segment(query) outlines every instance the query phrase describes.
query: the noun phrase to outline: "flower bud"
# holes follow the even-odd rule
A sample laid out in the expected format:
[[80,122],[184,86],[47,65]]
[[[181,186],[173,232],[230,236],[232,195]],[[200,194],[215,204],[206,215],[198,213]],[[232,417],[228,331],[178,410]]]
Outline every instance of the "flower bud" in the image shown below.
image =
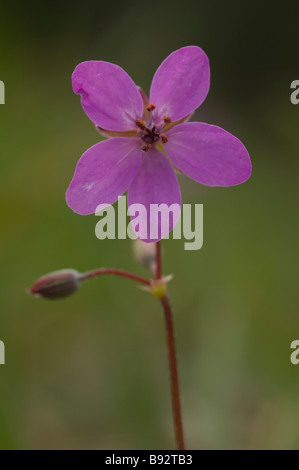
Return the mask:
[[156,250],[155,243],[146,243],[141,240],[139,238],[133,241],[133,250],[134,256],[137,262],[146,267],[151,269],[155,269],[156,259]]
[[65,269],[53,272],[52,272],[45,275],[38,279],[30,289],[29,287],[29,293],[35,296],[39,297],[43,297],[49,299],[57,299],[66,297],[73,294],[80,288],[81,284],[81,277],[80,273],[75,270],[71,269]]

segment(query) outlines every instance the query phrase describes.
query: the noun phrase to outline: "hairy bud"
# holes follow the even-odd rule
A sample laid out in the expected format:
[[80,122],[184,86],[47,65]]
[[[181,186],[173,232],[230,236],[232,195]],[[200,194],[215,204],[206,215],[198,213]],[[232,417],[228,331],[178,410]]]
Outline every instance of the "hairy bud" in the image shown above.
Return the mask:
[[45,275],[38,279],[30,289],[29,287],[29,293],[35,296],[39,297],[43,297],[47,299],[58,299],[66,297],[71,295],[79,289],[81,285],[81,275],[76,270],[70,269],[64,269],[58,271],[52,272]]

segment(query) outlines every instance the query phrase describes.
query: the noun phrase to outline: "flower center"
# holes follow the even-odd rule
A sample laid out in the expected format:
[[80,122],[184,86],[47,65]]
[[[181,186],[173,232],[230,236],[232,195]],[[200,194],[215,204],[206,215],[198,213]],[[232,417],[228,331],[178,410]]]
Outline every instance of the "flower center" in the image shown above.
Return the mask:
[[163,122],[159,125],[154,125],[152,116],[151,112],[157,107],[153,104],[149,104],[146,109],[150,113],[148,121],[146,122],[141,119],[137,119],[135,122],[139,130],[138,134],[143,144],[141,148],[146,152],[151,149],[153,145],[157,142],[161,141],[163,144],[167,143],[168,139],[166,135],[162,133],[163,127],[171,122],[170,116],[163,116]]
[[154,126],[151,128],[146,127],[146,128],[143,132],[143,136],[142,134],[141,138],[146,144],[153,144],[158,141],[160,140],[160,134],[158,130],[157,130],[155,126]]

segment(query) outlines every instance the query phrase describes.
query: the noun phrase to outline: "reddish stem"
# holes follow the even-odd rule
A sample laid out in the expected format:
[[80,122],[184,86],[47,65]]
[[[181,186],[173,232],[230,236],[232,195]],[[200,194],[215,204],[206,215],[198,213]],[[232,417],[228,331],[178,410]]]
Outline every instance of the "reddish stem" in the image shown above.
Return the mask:
[[161,279],[162,275],[162,254],[161,245],[161,241],[158,241],[156,244],[156,279]]
[[[171,392],[173,413],[175,432],[176,444],[178,450],[185,450],[183,429],[181,407],[180,399],[179,382],[177,361],[174,330],[172,310],[169,297],[166,293],[160,300],[163,308],[167,340],[167,344],[169,364],[171,387]],[[156,242],[156,279],[161,279],[162,275],[162,263],[161,242]]]
[[177,448],[179,450],[185,450],[182,419],[180,397],[179,385],[178,370],[176,352],[174,330],[171,305],[169,298],[166,293],[161,299],[161,303],[163,307],[164,313],[167,341],[171,386],[172,403],[175,433]]
[[101,269],[96,269],[82,274],[81,279],[84,280],[102,275],[114,275],[122,277],[133,280],[142,284],[150,286],[151,282],[148,280],[142,277],[136,275],[132,273],[118,269],[110,268],[99,268]]
[[[160,299],[163,309],[165,322],[167,341],[171,387],[172,404],[174,421],[177,450],[185,450],[181,410],[177,361],[175,343],[174,329],[172,315],[172,311],[170,301],[168,295],[166,294]],[[102,275],[114,275],[130,279],[145,285],[151,286],[152,282],[144,278],[123,270],[110,268],[100,268],[82,274],[81,279],[84,280]],[[159,241],[156,245],[156,271],[155,276],[157,280],[162,279],[162,261],[161,244]]]

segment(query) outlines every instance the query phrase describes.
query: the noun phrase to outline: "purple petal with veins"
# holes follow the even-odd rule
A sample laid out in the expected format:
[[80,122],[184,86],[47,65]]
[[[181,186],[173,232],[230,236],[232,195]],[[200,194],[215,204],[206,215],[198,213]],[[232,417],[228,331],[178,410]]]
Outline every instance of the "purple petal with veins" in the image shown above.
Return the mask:
[[75,93],[81,95],[81,103],[84,110],[93,123],[102,128],[113,131],[125,131],[134,128],[136,119],[142,116],[143,110],[143,100],[137,87],[127,73],[120,67],[114,64],[102,61],[87,61],[78,65],[73,73],[72,77],[73,89]]
[[183,118],[200,106],[208,94],[210,83],[210,72],[209,61],[205,53],[198,46],[188,46],[175,51],[166,58],[157,70],[155,74],[151,85],[149,102],[155,104],[156,108],[154,113],[156,122],[164,116],[169,116],[173,122]]
[[169,140],[165,149],[172,162],[185,174],[196,181],[205,185],[212,186],[231,186],[240,184],[247,180],[251,174],[251,164],[249,155],[243,144],[234,136],[220,127],[198,122],[189,122],[175,126],[168,134]]
[[66,194],[67,205],[75,212],[84,215],[95,213],[96,209],[99,204],[112,204],[126,191],[136,175],[141,162],[142,153],[137,139],[126,138],[122,137],[117,137],[98,143],[86,151],[79,160],[72,180]]
[[[128,206],[131,217],[134,217],[135,212],[132,206],[136,204],[141,205],[146,209],[146,214],[141,214],[140,220],[145,232],[142,240],[148,242],[153,242],[162,238],[173,229],[180,216],[181,198],[181,194],[176,175],[168,159],[157,149],[153,148],[149,153],[144,154],[140,167],[136,176],[128,190]],[[162,211],[162,219],[158,213],[159,207]]]

